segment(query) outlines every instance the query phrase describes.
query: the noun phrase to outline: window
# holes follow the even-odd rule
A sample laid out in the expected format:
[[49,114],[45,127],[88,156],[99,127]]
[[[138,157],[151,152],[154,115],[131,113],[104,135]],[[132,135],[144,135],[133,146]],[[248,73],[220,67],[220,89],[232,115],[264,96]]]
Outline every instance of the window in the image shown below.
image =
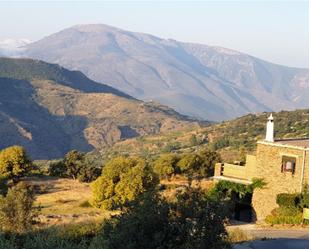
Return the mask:
[[294,157],[284,156],[283,155],[282,160],[281,172],[291,172],[293,175],[295,171],[296,162],[296,158]]

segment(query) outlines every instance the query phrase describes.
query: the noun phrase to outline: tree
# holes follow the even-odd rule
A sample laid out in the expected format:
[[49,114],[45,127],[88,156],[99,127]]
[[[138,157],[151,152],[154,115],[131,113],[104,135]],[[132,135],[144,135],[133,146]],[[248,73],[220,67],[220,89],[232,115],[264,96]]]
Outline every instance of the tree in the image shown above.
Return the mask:
[[197,139],[196,135],[192,134],[190,138],[190,145],[193,146],[197,146],[199,143]]
[[63,162],[66,168],[66,173],[67,175],[75,180],[78,176],[80,171],[83,166],[84,153],[82,153],[76,150],[72,150],[65,155]]
[[35,213],[33,209],[34,197],[34,193],[31,188],[24,183],[20,182],[15,186],[9,189],[6,197],[0,198],[0,225],[2,230],[15,233],[22,233],[30,230],[35,216]]
[[189,248],[206,249],[229,248],[225,241],[227,234],[224,226],[225,214],[224,202],[217,202],[208,198],[205,194],[198,190],[189,189],[185,192],[177,195],[176,201],[172,203],[163,198],[156,192],[148,192],[142,195],[129,205],[127,211],[113,218],[104,225],[102,233],[94,240],[95,244],[103,243],[106,247],[111,249],[122,248],[142,248],[155,249],[160,248],[164,249],[175,248],[185,249]]
[[147,163],[143,159],[134,157],[131,158],[119,157],[111,160],[104,166],[101,176],[95,181],[92,184],[93,197],[91,201],[92,205],[105,209],[111,210],[124,207],[134,200],[140,195],[156,185],[157,182]]
[[170,153],[172,154],[167,154],[163,155],[156,160],[153,165],[154,174],[155,172],[159,177],[161,179],[166,179],[170,177],[177,172],[176,166],[178,159],[177,155]]
[[203,163],[200,156],[196,154],[192,153],[187,153],[189,154],[183,154],[177,164],[178,167],[181,173],[183,173],[188,176],[191,177],[194,175],[198,175],[199,174],[199,170],[201,166]]
[[229,248],[226,242],[227,234],[224,224],[228,211],[226,204],[221,201],[217,201],[209,198],[206,193],[198,189],[187,188],[188,190],[177,195],[177,201],[171,204],[170,225],[170,230],[174,232],[173,244],[173,248],[181,248],[185,249],[190,248],[194,249],[205,248],[213,249],[220,248]]
[[221,157],[220,154],[212,150],[210,150],[206,148],[206,149],[201,150],[198,154],[202,163],[200,166],[199,171],[199,175],[203,177],[206,177],[213,176],[214,172],[214,168],[216,163],[221,161]]
[[90,182],[96,179],[100,175],[101,171],[99,167],[97,167],[97,162],[92,158],[83,153],[74,150],[69,152],[65,155],[64,159],[60,161],[52,163],[49,168],[49,174],[53,176],[65,177],[69,177],[73,179],[77,179],[82,182]]
[[20,146],[12,146],[0,151],[0,176],[12,179],[18,178],[25,175],[26,174],[32,169],[32,162],[28,155],[27,154],[24,148]]

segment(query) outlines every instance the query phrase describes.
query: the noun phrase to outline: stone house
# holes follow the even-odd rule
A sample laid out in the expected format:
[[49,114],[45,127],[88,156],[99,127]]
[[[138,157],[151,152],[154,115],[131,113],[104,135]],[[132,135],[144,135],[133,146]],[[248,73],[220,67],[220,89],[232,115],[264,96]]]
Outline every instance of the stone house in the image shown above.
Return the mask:
[[215,174],[214,179],[219,180],[226,180],[246,184],[250,184],[253,178],[262,178],[266,184],[265,188],[255,190],[252,197],[252,204],[257,220],[263,220],[273,209],[277,207],[276,200],[277,193],[298,193],[303,191],[305,185],[309,183],[309,139],[274,139],[274,124],[272,114],[268,119],[265,140],[257,142],[256,155],[247,155],[246,162],[244,166],[222,163],[215,164]]

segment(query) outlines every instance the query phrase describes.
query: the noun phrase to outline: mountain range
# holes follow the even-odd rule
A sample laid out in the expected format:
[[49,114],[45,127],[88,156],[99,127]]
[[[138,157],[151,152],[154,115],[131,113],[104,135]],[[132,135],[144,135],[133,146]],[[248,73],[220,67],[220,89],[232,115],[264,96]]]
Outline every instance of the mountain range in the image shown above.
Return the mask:
[[178,112],[198,118],[217,121],[229,119],[249,113],[255,113],[263,111],[275,111],[309,107],[309,69],[294,68],[273,64],[246,54],[225,48],[182,42],[170,39],[164,39],[151,35],[127,31],[101,24],[93,24],[91,25],[79,25],[68,28],[25,46],[22,56],[38,59],[57,64],[73,70],[79,70],[93,80],[107,84],[138,99],[148,101],[153,100],[173,108]]
[[89,151],[111,145],[116,142],[125,139],[143,135],[161,133],[199,127],[198,123],[184,116],[165,106],[151,102],[145,103],[107,85],[98,83],[88,79],[82,72],[68,70],[58,65],[46,63],[38,60],[24,59],[0,58],[0,149],[16,144],[24,146],[34,159],[46,159],[61,158],[68,150],[76,149],[83,151]]

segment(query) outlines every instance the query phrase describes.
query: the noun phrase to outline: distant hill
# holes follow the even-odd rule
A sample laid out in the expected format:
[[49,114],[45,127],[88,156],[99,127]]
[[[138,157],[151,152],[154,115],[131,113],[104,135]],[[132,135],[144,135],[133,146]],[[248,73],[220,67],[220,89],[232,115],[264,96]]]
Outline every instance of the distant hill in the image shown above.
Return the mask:
[[250,113],[269,111],[290,110],[309,107],[309,70],[282,66],[273,64],[243,53],[224,48],[176,41],[169,39],[163,39],[151,35],[131,32],[108,26],[99,24],[95,25],[79,25],[66,29],[26,46],[24,56],[40,59],[50,62],[57,63],[68,68],[81,71],[94,80],[108,84],[136,98],[149,101],[154,100],[173,108],[181,113],[209,120],[226,120]]
[[[195,128],[185,132],[179,131],[166,134],[150,135],[118,142],[113,145],[109,150],[101,151],[101,154],[123,154],[154,155],[171,151],[193,151],[197,150],[202,146],[207,146],[220,152],[224,160],[228,160],[232,161],[241,159],[241,153],[253,152],[256,147],[256,142],[265,138],[267,117],[271,113],[250,114],[236,119],[215,124],[205,127]],[[275,138],[302,138],[309,137],[309,108],[304,110],[288,111],[284,111],[273,113],[274,117],[275,133]]]
[[146,103],[135,99],[109,86],[92,81],[80,72],[67,70],[57,65],[51,64],[36,60],[26,59],[16,59],[0,58],[0,149],[16,144],[23,145],[35,159],[44,159],[57,158],[62,156],[71,149],[77,149],[83,151],[88,151],[110,145],[120,140],[138,136],[174,130],[180,130],[199,126],[197,122],[193,121],[169,108],[155,103]]

